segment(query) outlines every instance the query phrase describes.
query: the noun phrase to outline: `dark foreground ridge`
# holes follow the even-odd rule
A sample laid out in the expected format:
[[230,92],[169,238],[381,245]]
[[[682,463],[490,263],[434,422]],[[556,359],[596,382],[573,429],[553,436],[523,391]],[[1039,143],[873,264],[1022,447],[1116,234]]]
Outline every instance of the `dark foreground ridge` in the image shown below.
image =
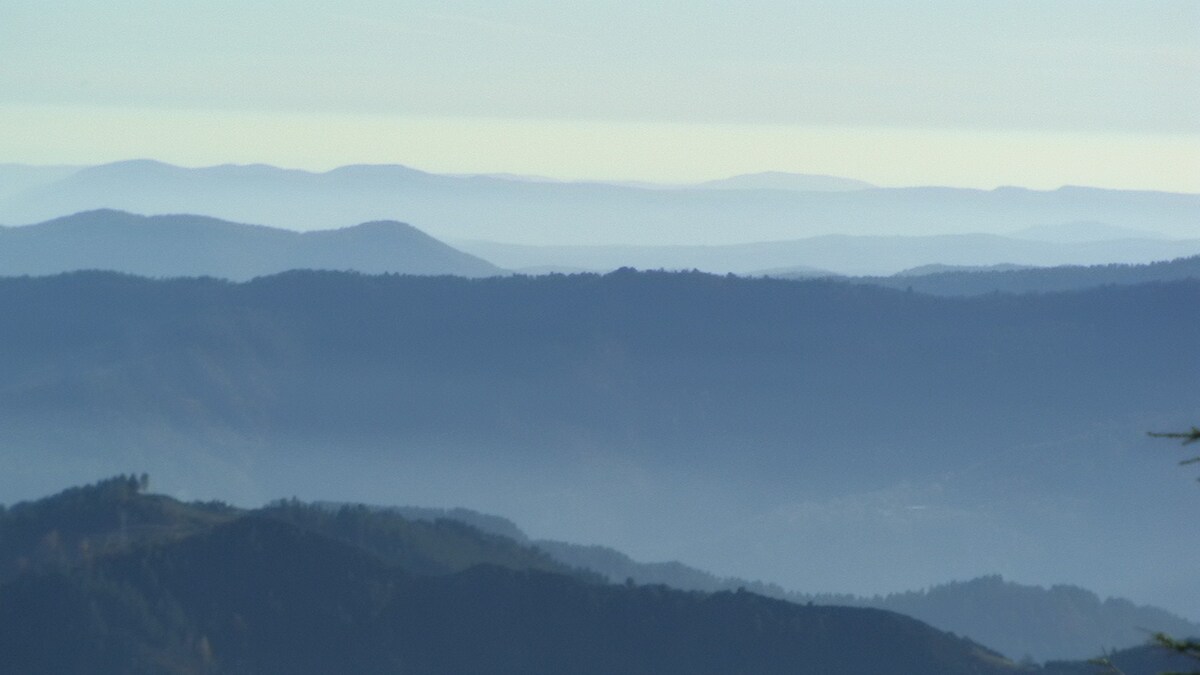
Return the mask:
[[219,504],[189,504],[141,492],[139,479],[120,477],[30,503],[18,504],[0,514],[0,551],[5,566],[0,598],[0,673],[331,673],[708,673],[885,673],[932,675],[1012,673],[1022,670],[987,649],[904,616],[880,610],[797,605],[744,592],[695,593],[658,586],[606,585],[591,576],[557,567],[539,552],[457,523],[409,521],[392,513],[349,507],[337,510],[290,501],[248,513]]

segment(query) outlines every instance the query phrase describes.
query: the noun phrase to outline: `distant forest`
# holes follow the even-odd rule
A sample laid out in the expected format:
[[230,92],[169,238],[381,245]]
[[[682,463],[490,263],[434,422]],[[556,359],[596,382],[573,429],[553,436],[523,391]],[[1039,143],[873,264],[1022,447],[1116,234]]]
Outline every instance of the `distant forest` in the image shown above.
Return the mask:
[[[1197,388],[1200,282],[1190,281],[1023,297],[1002,295],[949,299],[834,281],[752,280],[703,274],[620,271],[612,274],[481,279],[294,272],[238,284],[208,279],[150,280],[102,272],[0,280],[0,410],[18,419],[95,414],[97,424],[116,416],[128,423],[164,420],[179,427],[216,426],[244,433],[346,441],[439,434],[534,449],[579,434],[623,448],[655,446],[657,453],[694,456],[725,449],[731,440],[771,452],[803,445],[872,451],[868,472],[945,460],[943,449],[967,438],[982,449],[1019,438],[1046,437],[1148,411],[1195,410],[1200,401]],[[839,467],[852,456],[827,456]]]
[[1200,255],[1137,265],[1116,264],[1083,266],[1069,266],[1000,270],[958,270],[909,275],[905,274],[883,277],[854,277],[853,281],[940,295],[975,295],[998,292],[1013,293],[1056,292],[1077,290],[1108,285],[1124,285],[1192,279],[1200,279]]
[[[831,280],[801,281],[623,270],[611,274],[473,279],[297,271],[240,283],[209,279],[156,280],[96,272],[0,280],[0,453],[8,469],[0,477],[5,494],[25,495],[45,484],[132,468],[212,496],[297,494],[345,499],[332,486],[354,485],[354,499],[471,506],[511,504],[491,509],[527,524],[551,514],[562,533],[640,554],[668,537],[694,548],[656,549],[706,569],[733,570],[801,590],[864,590],[857,580],[885,576],[890,589],[918,588],[915,569],[940,581],[997,572],[1032,583],[1062,580],[1098,590],[1153,586],[1136,597],[1181,612],[1192,586],[1188,569],[1167,569],[1148,581],[1137,570],[1164,555],[1190,560],[1197,542],[1172,535],[1175,516],[1195,495],[1168,457],[1137,447],[1147,430],[1180,428],[1200,410],[1199,282],[1187,280],[1056,293],[948,298]],[[993,565],[1011,552],[1022,573]],[[615,525],[597,525],[585,515],[599,511]]]

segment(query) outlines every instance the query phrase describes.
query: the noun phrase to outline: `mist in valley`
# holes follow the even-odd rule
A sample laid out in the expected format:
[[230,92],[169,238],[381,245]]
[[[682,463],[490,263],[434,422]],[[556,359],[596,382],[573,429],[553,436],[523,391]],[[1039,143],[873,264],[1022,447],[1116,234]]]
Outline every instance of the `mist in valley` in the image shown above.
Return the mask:
[[1126,675],[1195,670],[1200,627],[1199,540],[1189,528],[1200,508],[1192,441],[1200,418],[1200,69],[1200,10],[1191,2],[967,6],[754,2],[739,6],[478,4],[352,3],[339,7],[71,2],[54,12],[22,2],[0,11],[0,172],[0,654],[1,673],[838,673],[1084,675],[1100,655]]

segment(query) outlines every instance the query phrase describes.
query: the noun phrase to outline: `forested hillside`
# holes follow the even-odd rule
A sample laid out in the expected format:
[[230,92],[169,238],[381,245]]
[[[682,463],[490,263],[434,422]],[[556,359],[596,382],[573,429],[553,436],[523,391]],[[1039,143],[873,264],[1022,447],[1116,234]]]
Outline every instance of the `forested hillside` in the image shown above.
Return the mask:
[[0,281],[0,451],[8,469],[0,480],[8,494],[23,495],[100,471],[146,470],[166,484],[242,501],[292,493],[324,499],[459,505],[515,518],[540,536],[612,544],[642,559],[682,559],[714,571],[815,591],[887,592],[994,573],[1042,584],[1066,582],[1179,610],[1195,592],[1185,572],[1139,575],[1140,559],[1194,555],[1194,542],[1171,535],[1169,524],[1195,493],[1168,460],[1142,447],[1145,431],[1185,426],[1199,406],[1199,282],[1151,284],[1036,296],[936,297],[859,285],[623,271],[611,274],[477,280],[296,272],[238,284],[208,279],[150,280],[98,272]]
[[[612,274],[483,280],[295,272],[237,285],[211,280],[155,281],[98,273],[0,281],[0,368],[7,378],[0,406],[34,415],[104,414],[306,437],[406,437],[427,429],[462,438],[483,437],[535,443],[567,430],[610,441],[655,442],[655,454],[705,454],[737,440],[754,442],[773,454],[790,445],[874,448],[871,471],[946,461],[946,442],[971,436],[973,445],[1057,431],[1144,411],[1185,410],[1200,397],[1189,384],[1198,364],[1194,346],[1200,328],[1184,310],[1200,299],[1200,283],[1125,287],[1040,297],[949,300],[834,282],[794,282],[624,271]],[[904,447],[903,457],[891,457],[881,446]]]
[[1013,659],[1031,658],[1037,661],[1092,658],[1109,649],[1141,645],[1152,633],[1161,632],[1173,635],[1200,635],[1200,625],[1155,607],[1140,606],[1122,598],[1102,599],[1086,589],[1060,584],[1049,588],[1013,583],[995,575],[936,585],[924,590],[866,597],[849,594],[816,594],[738,578],[719,577],[679,562],[640,563],[611,548],[579,545],[553,541],[537,541],[537,546],[565,564],[599,573],[614,582],[629,578],[639,583],[660,583],[676,588],[710,592],[743,588],[763,595],[793,602],[880,608],[905,614],[987,645]]
[[[254,513],[142,494],[136,477],[120,477],[0,512],[0,542],[16,531],[39,533],[38,542],[9,546],[9,554],[25,548],[26,569],[0,583],[0,673],[332,673],[723,673],[838,673],[987,674],[1014,673],[1018,669],[987,649],[893,613],[865,609],[804,607],[745,593],[697,594],[650,586],[611,586],[587,577],[539,570],[537,553],[508,540],[490,539],[491,553],[480,556],[478,544],[490,536],[461,524],[420,524],[393,515],[348,507],[335,512],[290,501]],[[63,530],[76,537],[69,549],[86,552],[71,560],[37,561],[36,550],[63,546]],[[123,545],[102,551],[87,550],[89,541],[123,537]],[[500,566],[488,559],[503,549],[524,559]],[[94,512],[122,514],[118,523],[92,517]],[[177,536],[162,538],[145,528],[170,528]],[[208,524],[192,532],[198,518]],[[422,551],[418,561],[406,549]]]

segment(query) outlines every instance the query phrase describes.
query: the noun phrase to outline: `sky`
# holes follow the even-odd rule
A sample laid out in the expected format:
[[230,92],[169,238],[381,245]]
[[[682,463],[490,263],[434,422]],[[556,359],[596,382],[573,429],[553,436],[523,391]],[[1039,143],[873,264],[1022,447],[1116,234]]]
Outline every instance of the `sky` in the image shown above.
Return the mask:
[[317,170],[353,163],[399,163],[441,173],[506,172],[574,179],[618,179],[684,182],[766,170],[842,175],[886,185],[929,184],[1053,188],[1064,184],[1200,192],[1200,1],[1074,2],[1009,0],[992,2],[803,2],[780,0],[621,2],[343,0],[339,2],[196,0],[0,0],[0,163],[85,164],[144,157],[190,166],[257,162]]

